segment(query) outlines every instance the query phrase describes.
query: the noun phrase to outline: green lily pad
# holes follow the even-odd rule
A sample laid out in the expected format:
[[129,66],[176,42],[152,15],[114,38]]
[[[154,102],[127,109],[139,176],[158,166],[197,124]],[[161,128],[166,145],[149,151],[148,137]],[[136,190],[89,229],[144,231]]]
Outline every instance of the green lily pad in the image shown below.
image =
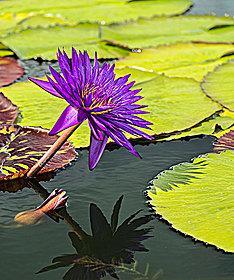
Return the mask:
[[226,133],[227,132],[234,126],[234,113],[231,112],[227,110],[225,110],[220,113],[211,117],[211,118],[202,122],[191,129],[186,130],[188,131],[179,132],[175,134],[165,138],[160,139],[163,141],[166,140],[168,141],[182,138],[195,136],[204,135],[209,135],[219,137]]
[[[27,15],[22,13],[16,15],[16,14],[9,13],[7,12],[3,14],[0,7],[1,14],[0,15],[0,37],[6,33],[10,30],[12,29],[19,23],[27,17]],[[1,5],[3,2],[0,3],[0,4]]]
[[8,56],[13,55],[13,52],[6,47],[2,44],[0,42],[0,57]]
[[122,22],[128,20],[135,20],[141,17],[151,18],[153,16],[158,16],[163,15],[167,16],[180,14],[186,11],[192,4],[191,0],[143,0],[139,1],[115,0],[107,1],[109,0],[88,0],[90,1],[82,0],[58,1],[34,0],[35,1],[27,0],[19,1],[0,1],[0,9],[2,13],[11,13],[16,14],[21,13],[26,14],[31,13],[40,14],[49,13],[54,15],[58,14],[72,22],[104,22],[108,23],[117,22]]
[[[144,97],[142,103],[149,105],[148,109],[149,113],[144,117],[153,123],[152,128],[152,135],[169,135],[178,131],[182,131],[192,127],[206,119],[222,109],[220,105],[214,102],[203,93],[198,82],[187,78],[171,78],[164,76],[157,75],[155,79],[150,79],[145,82],[136,84],[136,88],[142,88],[142,94]],[[21,125],[34,126],[41,126],[50,130],[55,122],[66,106],[66,101],[55,97],[42,90],[30,82],[20,82],[12,85],[3,89],[4,94],[18,106],[22,115]],[[71,140],[76,147],[87,147],[89,144],[89,134],[86,122],[71,136]]]
[[[11,180],[20,178],[24,176],[30,169],[44,154],[49,148],[58,138],[58,136],[49,136],[47,131],[43,129],[39,129],[25,127],[21,127],[17,125],[10,125],[2,124],[0,127],[0,141],[1,145],[0,150],[0,181]],[[76,153],[74,149],[70,143],[66,142],[62,147],[56,154],[45,166],[38,174],[43,174],[47,173],[52,172],[67,165],[71,161],[75,159]]]
[[202,42],[228,42],[233,43],[234,41],[234,24],[233,23],[229,25],[227,25],[229,24],[215,28],[212,28],[205,32],[197,36],[196,37],[194,40]]
[[[57,15],[53,15],[49,14],[39,15],[32,13],[16,13],[18,14],[6,12],[8,13],[1,13],[0,16],[0,37],[3,37],[10,33],[14,33],[28,28],[45,27],[45,28],[50,26],[59,25],[63,25],[68,24],[68,21],[62,18],[61,16]],[[0,4],[1,6],[1,1]]]
[[131,80],[133,80],[139,83],[145,82],[155,78],[157,76],[159,76],[154,72],[148,72],[146,71],[142,72],[141,70],[133,68],[127,67],[123,67],[125,68],[116,68],[115,71],[117,77],[121,77],[129,74],[130,72],[131,74]]
[[143,103],[148,105],[149,114],[145,116],[149,121],[153,122],[152,128],[157,140],[157,135],[161,135],[166,134],[166,136],[173,133],[186,130],[203,121],[217,112],[222,108],[205,96],[200,88],[199,83],[192,79],[184,78],[171,78],[160,75],[154,79],[144,83],[139,84],[138,87],[142,87],[142,93],[145,98],[143,99]]
[[146,49],[142,50],[141,52],[131,53],[123,59],[117,61],[116,66],[118,68],[130,67],[138,70],[155,72],[160,74],[164,74],[171,77],[185,77],[194,78],[195,80],[202,81],[203,77],[217,66],[230,59],[230,57],[234,57],[234,45],[230,44],[216,44],[194,43],[180,43],[167,46],[160,46],[156,48]]
[[234,130],[234,125],[232,125],[232,126],[224,130],[222,130],[216,133],[215,134],[216,137],[219,138],[233,130]]
[[[136,22],[131,22],[126,24],[118,25],[103,26],[103,38],[110,40],[118,44],[126,46],[133,49],[140,48],[144,48],[167,44],[170,44],[178,42],[203,41],[214,42],[234,42],[234,19],[230,17],[200,16],[178,16],[176,17],[160,17],[149,20],[142,19]],[[210,29],[218,26],[222,26],[224,25],[233,25],[226,28]]]
[[0,124],[7,123],[7,124],[11,123],[10,124],[15,122],[18,116],[19,112],[18,107],[16,106],[7,98],[0,92]]
[[71,47],[74,47],[80,50],[86,50],[90,53],[91,57],[94,57],[94,52],[97,52],[99,58],[117,58],[126,56],[129,53],[126,49],[112,45],[99,39],[100,35],[100,30],[98,24],[90,24],[81,24],[73,26],[55,26],[47,28],[43,28],[27,29],[17,33],[10,34],[2,39],[1,42],[7,46],[16,53],[19,58],[26,59],[40,57],[47,60],[57,59],[56,54],[58,47],[63,48],[69,52],[71,51]]
[[233,171],[234,173],[234,155],[233,151],[228,150],[219,154],[210,154],[195,158],[192,162],[183,163],[175,166],[168,170],[161,173],[155,177],[151,184],[150,189],[146,192],[150,198],[150,203],[157,214],[161,215],[167,221],[176,229],[197,239],[215,246],[229,252],[234,252],[234,241],[233,237],[234,227],[234,215],[233,217],[234,206],[233,202],[234,198]]
[[234,111],[234,100],[233,96],[234,90],[234,60],[232,60],[219,66],[212,72],[210,73],[204,78],[204,82],[202,83],[202,87],[206,94],[216,101],[218,102],[228,109],[232,111]]

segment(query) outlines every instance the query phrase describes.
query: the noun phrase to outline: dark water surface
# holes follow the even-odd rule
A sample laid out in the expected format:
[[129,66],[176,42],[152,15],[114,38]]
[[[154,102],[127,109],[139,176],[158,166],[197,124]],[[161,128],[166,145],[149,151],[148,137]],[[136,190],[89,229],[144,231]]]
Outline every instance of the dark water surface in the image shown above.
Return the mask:
[[[90,202],[97,203],[109,218],[113,204],[121,194],[125,195],[121,216],[123,219],[141,207],[145,213],[149,213],[143,193],[148,181],[161,171],[166,169],[175,164],[189,160],[198,155],[211,151],[213,138],[206,137],[201,139],[197,138],[189,141],[176,141],[153,144],[146,146],[137,145],[136,148],[144,158],[139,161],[122,148],[111,152],[106,151],[98,167],[91,173],[87,167],[87,151],[82,151],[80,158],[75,164],[60,173],[51,181],[42,184],[50,191],[57,187],[66,189],[70,197],[69,204],[69,212],[83,227],[89,231],[88,207]],[[146,247],[150,249],[150,253],[140,253],[135,255],[139,263],[139,270],[143,270],[148,262],[150,266],[150,273],[155,274],[159,269],[163,275],[158,279],[234,279],[233,255],[225,254],[210,247],[206,247],[200,242],[195,243],[189,238],[183,236],[171,230],[167,224],[155,219],[151,223],[154,227],[154,237],[145,242]],[[8,280],[17,279],[33,280],[60,279],[63,274],[63,269],[39,275],[33,274],[44,266],[49,264],[52,258],[61,254],[72,253],[73,249],[67,236],[67,227],[62,221],[59,225],[49,219],[43,223],[33,226],[17,228],[1,228],[0,235],[0,250],[1,254],[0,265],[0,279]],[[1,193],[0,207],[1,211],[0,215],[1,223],[7,224],[18,212],[33,208],[42,201],[32,190],[26,189],[15,194]],[[121,279],[133,279],[123,273]]]
[[[70,198],[68,210],[72,217],[76,220],[89,232],[89,204],[93,202],[99,205],[108,218],[109,217],[114,203],[120,195],[124,194],[124,200],[121,215],[121,219],[125,218],[142,207],[144,214],[150,213],[143,192],[151,179],[160,172],[175,164],[189,160],[198,155],[211,151],[214,138],[208,137],[192,139],[188,141],[177,141],[165,142],[143,146],[137,145],[136,149],[141,153],[143,159],[139,161],[122,148],[112,151],[105,151],[103,158],[96,169],[92,172],[88,171],[87,159],[88,151],[81,151],[77,162],[65,170],[60,172],[52,181],[41,183],[49,192],[58,187],[66,189]],[[14,194],[0,193],[0,280],[11,280],[15,279],[32,280],[60,280],[67,269],[61,269],[35,276],[36,271],[49,264],[52,258],[62,254],[74,252],[67,235],[68,227],[61,221],[58,225],[49,219],[38,225],[18,228],[7,226],[18,212],[34,208],[41,203],[42,199],[31,190],[26,189]],[[143,272],[148,263],[151,277],[159,271],[159,279],[174,280],[229,280],[234,279],[233,255],[223,253],[175,232],[165,223],[155,218],[151,223],[154,228],[153,237],[144,243],[150,251],[146,253],[137,253],[135,256],[138,262],[138,270]],[[234,0],[220,1],[206,0],[195,1],[194,8],[188,13],[203,14],[214,12],[219,15],[226,13],[233,14],[234,10]],[[121,279],[135,279],[124,273],[120,273]]]

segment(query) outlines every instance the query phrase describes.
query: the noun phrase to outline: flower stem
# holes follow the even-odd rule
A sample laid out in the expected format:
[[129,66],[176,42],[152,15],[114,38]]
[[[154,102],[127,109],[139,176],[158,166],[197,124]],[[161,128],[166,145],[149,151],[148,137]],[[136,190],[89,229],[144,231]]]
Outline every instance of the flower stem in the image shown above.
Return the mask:
[[56,153],[63,145],[66,141],[78,127],[80,125],[76,125],[66,129],[63,133],[57,140],[50,148],[40,159],[29,171],[27,174],[27,177],[30,178],[35,176],[46,164]]

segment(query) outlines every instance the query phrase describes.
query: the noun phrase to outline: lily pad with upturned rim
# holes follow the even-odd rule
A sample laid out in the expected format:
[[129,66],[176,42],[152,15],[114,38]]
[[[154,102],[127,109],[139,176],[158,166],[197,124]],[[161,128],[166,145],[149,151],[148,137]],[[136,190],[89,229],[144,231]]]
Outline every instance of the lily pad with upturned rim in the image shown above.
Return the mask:
[[[102,38],[112,41],[117,44],[125,46],[132,49],[146,48],[169,44],[196,41],[209,42],[218,43],[216,42],[230,43],[234,43],[234,19],[230,17],[200,16],[196,15],[186,15],[188,16],[166,17],[159,17],[148,20],[142,19],[136,22],[130,22],[126,24],[117,25],[103,26],[102,31]],[[221,27],[223,26],[228,26],[225,28]],[[217,30],[213,28],[217,26]]]
[[[68,24],[68,21],[64,19],[59,15],[44,14],[24,13],[2,13],[2,11],[1,10],[0,17],[0,38],[8,35],[8,34],[17,32],[30,28],[43,27],[45,28],[56,25],[64,25]],[[1,4],[3,2],[0,2],[0,6]]]
[[116,62],[116,67],[122,69],[129,67],[146,72],[154,72],[172,77],[184,77],[193,78],[198,81],[202,81],[203,77],[217,66],[228,60],[232,57],[234,58],[234,44],[228,44],[185,43],[179,43],[171,45],[165,46],[160,46],[156,48],[146,49],[142,50],[141,52],[131,53],[124,58]]
[[5,46],[4,45],[0,43],[0,57],[3,57],[13,55],[13,52]]
[[214,100],[218,102],[223,106],[228,109],[234,112],[234,60],[231,60],[219,66],[212,72],[208,73],[208,74],[204,79],[203,84],[202,82],[202,87],[205,93]]
[[57,59],[56,54],[58,48],[64,48],[70,54],[72,46],[80,50],[85,50],[89,52],[91,57],[94,57],[95,50],[98,54],[98,57],[107,59],[110,58],[118,58],[126,56],[129,51],[129,49],[116,46],[101,39],[101,32],[98,24],[84,23],[83,24],[62,26],[54,26],[47,28],[40,27],[36,28],[28,29],[16,33],[12,33],[1,39],[2,43],[3,43],[16,53],[19,58],[24,59],[28,59],[40,57],[45,60],[53,60]]
[[188,131],[179,132],[173,135],[160,139],[163,141],[167,141],[184,138],[187,137],[192,137],[202,135],[210,135],[212,136],[219,137],[224,134],[231,129],[234,125],[234,113],[231,112],[227,110],[223,110],[223,111],[202,122],[196,126],[195,126],[191,129],[186,130]]
[[150,18],[154,16],[162,16],[160,15],[168,16],[182,14],[192,6],[192,0],[143,0],[139,1],[117,0],[80,0],[60,1],[52,0],[48,1],[44,0],[21,0],[20,2],[10,0],[12,1],[0,1],[0,9],[2,13],[21,14],[28,14],[32,13],[36,14],[43,14],[48,13],[54,15],[60,14],[59,15],[73,23],[84,22],[106,22],[104,23],[122,22],[132,20],[136,20],[140,17]]
[[204,242],[215,246],[227,252],[234,252],[234,242],[233,238],[234,226],[234,217],[233,215],[234,207],[233,203],[234,197],[233,174],[234,170],[234,152],[228,150],[219,154],[209,154],[196,158],[191,162],[184,163],[174,166],[169,170],[164,171],[155,177],[151,183],[147,194],[150,199],[149,203],[153,208],[156,213],[160,215],[171,224],[173,228]]

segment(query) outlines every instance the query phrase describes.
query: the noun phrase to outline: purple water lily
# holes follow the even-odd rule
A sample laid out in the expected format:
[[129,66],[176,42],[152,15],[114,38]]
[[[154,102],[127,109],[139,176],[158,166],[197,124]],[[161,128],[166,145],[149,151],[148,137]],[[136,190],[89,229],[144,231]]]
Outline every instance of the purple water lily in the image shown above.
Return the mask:
[[134,81],[128,83],[129,75],[118,78],[115,77],[114,66],[107,63],[100,65],[96,55],[92,66],[89,56],[87,52],[78,52],[73,47],[72,52],[72,57],[70,60],[65,51],[58,50],[57,56],[62,75],[51,67],[49,68],[53,78],[47,76],[48,81],[44,81],[33,78],[28,78],[33,82],[46,91],[59,98],[65,99],[69,104],[59,118],[50,132],[50,136],[56,134],[63,130],[75,125],[79,125],[87,119],[91,130],[89,160],[89,166],[90,170],[94,169],[102,155],[109,137],[121,146],[125,147],[135,156],[140,157],[140,156],[125,136],[124,132],[149,139],[153,138],[139,129],[148,129],[151,123],[137,116],[146,113],[143,109],[147,106],[136,104],[142,97],[138,95],[141,89],[132,89]]

